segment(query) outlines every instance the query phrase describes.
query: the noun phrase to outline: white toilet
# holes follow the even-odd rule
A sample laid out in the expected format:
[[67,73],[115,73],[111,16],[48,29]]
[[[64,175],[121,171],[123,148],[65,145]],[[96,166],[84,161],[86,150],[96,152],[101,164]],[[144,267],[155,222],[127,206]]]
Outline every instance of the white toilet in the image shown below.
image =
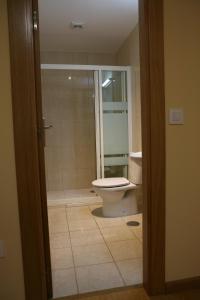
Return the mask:
[[130,215],[138,213],[138,195],[140,194],[142,181],[142,177],[141,175],[142,171],[141,162],[142,154],[140,151],[139,157],[137,152],[133,156],[130,152],[129,165],[129,177],[131,181],[123,177],[107,178],[98,179],[93,181],[92,184],[96,193],[103,199],[103,215],[106,217],[117,217]]
[[95,191],[103,200],[103,215],[106,217],[117,217],[130,215],[138,213],[137,205],[136,192],[137,186],[125,178],[121,177],[119,178],[110,178],[98,179],[92,182]]

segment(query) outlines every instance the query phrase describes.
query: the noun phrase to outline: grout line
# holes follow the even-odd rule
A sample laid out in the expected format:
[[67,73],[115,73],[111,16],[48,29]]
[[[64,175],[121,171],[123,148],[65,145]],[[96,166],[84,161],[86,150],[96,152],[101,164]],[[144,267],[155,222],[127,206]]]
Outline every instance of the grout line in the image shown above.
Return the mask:
[[[63,247],[62,249],[67,248],[71,248],[73,263],[73,267],[66,268],[60,269],[62,268],[52,270],[52,271],[61,270],[73,269],[75,274],[75,278],[77,290],[77,294],[81,296],[81,293],[79,289],[77,275],[77,270],[78,268],[94,266],[105,264],[109,264],[114,263],[115,266],[118,271],[119,275],[121,278],[124,286],[126,287],[127,285],[117,264],[118,263],[116,262],[133,260],[142,259],[142,257],[139,257],[121,260],[116,261],[113,256],[108,245],[109,242],[106,241],[103,235],[102,230],[104,229],[116,227],[126,226],[133,236],[133,239],[129,239],[114,241],[111,243],[130,240],[136,239],[142,244],[141,240],[137,237],[135,233],[127,226],[126,221],[122,218],[124,224],[122,225],[104,227],[100,227],[98,223],[97,224],[97,219],[92,213],[92,209],[91,211],[90,206],[95,205],[95,204],[69,206],[65,204],[65,205],[61,206],[65,209],[65,214],[66,218],[68,231],[62,232],[60,232],[50,233],[49,236],[55,235],[61,233],[68,233],[69,235],[69,240],[70,246],[68,247]],[[86,229],[83,231],[88,231],[97,230],[99,231],[101,236],[102,236],[103,242],[99,243],[90,244],[91,246],[99,244],[105,244],[105,245],[109,252],[111,256],[113,261],[109,262],[105,262],[96,264],[93,264],[78,266],[75,265],[75,260],[74,256],[73,247],[81,247],[80,245],[74,246],[72,246],[71,237],[72,232],[82,231],[78,230],[70,231],[69,227],[69,223],[67,211],[68,208],[79,207],[84,207],[82,206],[87,206],[91,215],[92,219],[94,219],[95,222],[97,226],[97,228]],[[60,249],[62,248],[54,248],[56,249]],[[53,207],[56,208],[56,206]]]
[[[124,220],[124,218],[122,218],[125,223],[125,224],[129,230],[138,241],[143,245],[143,240],[141,241],[139,237],[135,234],[135,232],[131,230],[132,229],[127,225],[127,221]],[[141,225],[141,229],[143,233],[143,220],[142,221],[138,221]],[[140,214],[142,215],[142,220],[143,218],[143,214],[141,212]],[[133,227],[131,228],[133,229],[135,228]]]
[[107,248],[113,260],[113,262],[115,266],[118,271],[124,285],[125,287],[126,285],[125,281],[119,269],[113,256],[111,252],[105,239],[101,231],[101,229],[96,221],[98,227],[99,227],[100,232]]
[[[113,241],[107,241],[105,237],[106,244],[107,243],[113,243],[117,242],[130,241],[134,240],[134,235],[133,238],[120,239],[116,241],[117,240]],[[103,234],[102,230],[104,229],[107,229],[108,227],[104,228],[100,228],[100,231],[103,236]],[[111,228],[116,227],[114,226],[112,227]],[[119,227],[121,227],[120,225]],[[110,227],[108,228],[110,229]]]
[[60,270],[65,270],[74,269],[74,267],[72,266],[70,267],[58,268],[52,269],[52,272]]
[[[51,237],[50,237],[50,251],[58,250],[58,249],[66,249],[66,248],[70,248],[70,246],[62,246],[62,247],[57,247],[55,248],[51,246]],[[51,235],[52,236],[52,235]]]
[[82,268],[95,266],[107,264],[113,264],[114,262],[115,261],[110,261],[108,262],[104,262],[91,264],[83,265],[75,266],[75,268]]
[[68,230],[66,231],[62,231],[54,232],[50,231],[52,232],[49,231],[49,237],[50,237],[54,235],[67,233],[70,231]]
[[[133,232],[129,229],[137,240],[142,244],[140,245],[143,245],[143,241],[141,241],[139,237]],[[143,229],[142,228],[142,230],[143,230]]]
[[[103,235],[102,230],[103,228],[100,227],[96,221],[98,227],[99,227],[100,232],[108,249],[113,259],[115,265],[118,270],[119,274],[120,274],[124,284],[126,287],[126,283],[119,268],[117,264],[117,262],[114,258],[109,248],[108,243],[110,242],[107,242]],[[133,235],[134,236],[136,235],[128,228]],[[142,244],[141,242],[136,236],[136,240],[139,240],[140,243]],[[124,220],[122,217],[121,219],[124,221]],[[109,226],[112,227],[116,227],[114,226]],[[121,242],[119,241],[114,241],[117,242]],[[137,259],[138,258],[133,258],[133,259]],[[131,260],[129,259],[124,259],[127,260]],[[126,223],[125,221],[125,224],[127,227]],[[110,227],[106,227],[104,228],[108,228]],[[122,261],[124,260],[120,260],[118,261]],[[123,240],[126,241],[128,240]],[[132,240],[131,238],[130,240]],[[137,257],[139,258],[141,257]]]
[[[143,245],[143,239],[142,242],[138,236],[137,236],[133,230],[130,229],[132,228],[129,228],[128,224],[127,227],[129,230],[139,242]],[[141,229],[143,233],[143,224],[141,224]],[[134,229],[133,227],[132,229]]]
[[[90,210],[90,212],[96,224],[103,239],[105,245],[110,254],[111,257],[113,261],[109,262],[107,262],[107,264],[110,263],[114,263],[115,266],[118,271],[119,275],[121,278],[124,286],[126,286],[126,284],[120,271],[116,263],[115,262],[114,257],[113,257],[111,252],[103,236],[99,226],[97,222],[96,223],[96,219],[91,212]],[[82,266],[75,266],[75,272],[76,274],[76,269],[81,267],[85,267],[97,265],[106,264],[106,262],[103,263],[95,264],[86,265]],[[80,294],[79,286],[78,288],[79,294]],[[73,254],[73,249],[72,252]],[[94,243],[93,245],[95,245]],[[89,209],[89,206],[88,207]],[[77,281],[77,278],[76,279]],[[77,285],[78,286],[78,283]]]
[[107,244],[111,243],[115,243],[128,241],[132,241],[136,240],[139,241],[140,245],[141,244],[143,243],[139,240],[140,239],[133,234],[135,233],[132,233],[133,237],[134,238],[128,239],[122,239],[124,240],[121,239],[113,241],[106,241]]
[[141,259],[142,261],[142,257],[134,257],[136,258],[121,259],[116,261],[112,261],[106,262],[96,263],[84,265],[79,265],[66,268],[67,267],[63,268],[58,268],[52,269],[52,271],[61,270],[65,270],[77,268],[83,268],[88,267],[102,265],[107,264],[111,264],[115,263],[114,264],[118,262],[122,262],[126,261],[135,260]]
[[142,257],[137,257],[133,258],[130,258],[126,259],[128,258],[124,259],[122,259],[115,261],[118,262],[122,262],[126,261],[135,260],[141,259],[142,261]]
[[[129,260],[141,258],[139,257],[133,258],[121,260],[115,260],[113,256],[111,257],[113,257],[114,263],[116,267],[118,270],[119,274],[120,274],[124,284],[124,286],[128,286],[127,285],[124,278],[123,277],[123,276],[119,267],[118,266],[117,262]],[[108,244],[107,246],[111,254],[112,255],[111,251],[110,250]],[[107,244],[106,240],[105,243]]]
[[[50,200],[47,200],[47,204],[49,208],[60,207],[66,206],[69,207],[76,207],[83,206],[94,205],[98,205],[102,204],[102,200],[97,200],[98,196],[84,196],[86,197],[79,196],[81,197],[67,198],[62,198],[58,199],[58,198]],[[83,199],[81,198],[85,198],[85,200],[86,201],[74,203],[74,199]],[[86,200],[86,199],[90,199],[90,198],[94,200],[90,202]],[[69,198],[71,202],[69,203],[66,202],[69,201]],[[55,203],[56,201],[60,203]]]
[[[69,230],[69,233],[70,247],[71,249],[73,262],[74,268],[73,266],[74,271],[76,284],[77,290],[77,294],[80,294],[78,283],[76,270],[75,265],[75,261],[74,254],[71,241],[71,235]],[[67,219],[68,229],[69,227],[68,218],[67,214],[67,210],[65,206],[66,221]]]

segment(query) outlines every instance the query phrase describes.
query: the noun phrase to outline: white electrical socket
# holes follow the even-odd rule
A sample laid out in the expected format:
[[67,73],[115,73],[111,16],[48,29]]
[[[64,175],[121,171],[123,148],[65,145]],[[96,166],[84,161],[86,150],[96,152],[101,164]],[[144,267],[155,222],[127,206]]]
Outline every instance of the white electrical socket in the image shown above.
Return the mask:
[[2,240],[0,240],[0,258],[4,258],[5,256],[5,242]]

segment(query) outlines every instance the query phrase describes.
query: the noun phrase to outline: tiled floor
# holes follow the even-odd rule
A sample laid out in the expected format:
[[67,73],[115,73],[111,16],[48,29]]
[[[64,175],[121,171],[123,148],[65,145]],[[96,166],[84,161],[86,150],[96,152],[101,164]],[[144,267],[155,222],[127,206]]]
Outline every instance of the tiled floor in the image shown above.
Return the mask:
[[[54,298],[100,290],[104,290],[119,287],[139,284],[142,283],[142,215],[140,214],[133,216],[117,218],[103,218],[101,214],[101,205],[92,205],[88,206],[78,206],[74,207],[62,206],[52,206],[48,208],[49,216],[50,242],[51,250]],[[137,221],[141,224],[136,227],[127,226],[127,221]]]

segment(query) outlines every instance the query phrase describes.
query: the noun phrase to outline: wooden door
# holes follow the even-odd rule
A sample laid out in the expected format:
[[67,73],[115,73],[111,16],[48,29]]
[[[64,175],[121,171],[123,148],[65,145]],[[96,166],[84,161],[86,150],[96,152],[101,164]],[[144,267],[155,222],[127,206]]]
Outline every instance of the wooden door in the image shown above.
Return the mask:
[[48,218],[47,195],[46,187],[45,164],[44,148],[45,144],[45,135],[42,108],[42,99],[41,86],[40,53],[39,28],[39,17],[38,4],[38,0],[33,0],[33,31],[34,49],[35,71],[36,102],[37,123],[38,131],[38,147],[39,161],[40,175],[41,195],[41,199],[42,219],[43,223],[44,245],[45,257],[46,275],[46,279],[48,299],[52,297],[52,274],[51,269],[50,248],[49,237]]
[[20,221],[22,246],[24,277],[26,299],[31,300],[46,300],[51,297],[52,293],[50,257],[48,227],[46,194],[44,164],[44,151],[42,139],[42,121],[40,73],[39,40],[39,31],[34,31],[33,24],[33,12],[37,10],[37,0],[8,0],[8,12],[10,47],[11,72],[12,86],[12,96],[13,122],[15,146],[16,173],[17,179],[18,197]]

